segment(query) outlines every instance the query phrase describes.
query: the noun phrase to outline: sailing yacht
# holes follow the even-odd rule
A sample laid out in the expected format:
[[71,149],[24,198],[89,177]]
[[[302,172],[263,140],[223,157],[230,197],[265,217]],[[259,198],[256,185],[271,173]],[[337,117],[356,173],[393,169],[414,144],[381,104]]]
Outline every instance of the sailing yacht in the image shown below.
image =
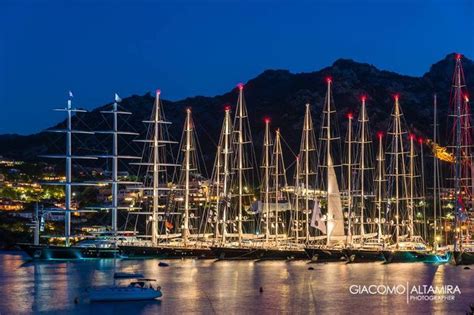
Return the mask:
[[[255,168],[256,161],[251,132],[244,95],[244,84],[239,84],[236,110],[232,127],[228,119],[224,119],[220,138],[225,140],[227,144],[219,143],[220,149],[224,149],[223,153],[224,163],[228,158],[231,165],[225,164],[227,168],[222,175],[226,184],[226,195],[218,200],[223,200],[224,205],[220,214],[222,230],[222,235],[211,249],[217,259],[259,259],[261,254],[255,246],[257,241],[265,236],[260,233],[260,225],[261,209],[258,205],[253,188],[256,182],[258,172]],[[231,146],[227,145],[230,137]],[[230,114],[226,110],[226,117]]]
[[[51,129],[47,131],[66,135],[66,153],[63,155],[47,155],[41,156],[46,158],[65,159],[65,182],[48,182],[43,184],[48,185],[60,185],[65,187],[65,204],[64,208],[57,208],[39,209],[38,204],[35,209],[34,224],[34,244],[19,244],[20,248],[28,254],[32,259],[47,260],[66,259],[71,260],[87,258],[113,258],[119,251],[116,245],[116,238],[106,232],[100,233],[93,238],[87,238],[78,242],[75,244],[71,244],[71,212],[79,213],[88,212],[92,210],[84,209],[73,209],[72,204],[72,191],[73,187],[82,186],[93,186],[97,183],[74,182],[72,174],[72,164],[74,160],[94,160],[98,157],[81,155],[75,154],[73,150],[73,135],[93,135],[95,132],[74,129],[72,121],[74,113],[86,113],[85,110],[72,107],[73,95],[70,91],[66,108],[56,109],[58,111],[66,112],[67,116],[66,125],[65,129]],[[65,222],[64,237],[65,241],[64,245],[39,244],[39,235],[41,228],[41,224],[48,213],[59,213],[64,214]]]
[[[120,248],[128,257],[153,258],[209,258],[213,256],[207,244],[198,240],[206,236],[198,233],[201,217],[200,208],[196,208],[197,202],[191,198],[197,195],[204,180],[199,169],[198,148],[191,108],[186,109],[186,116],[182,136],[179,156],[176,163],[168,163],[170,151],[169,145],[177,143],[168,139],[166,127],[170,123],[165,119],[160,98],[161,93],[158,89],[156,93],[155,103],[151,120],[145,122],[152,125],[150,139],[142,141],[151,145],[151,151],[148,157],[142,157],[148,160],[133,164],[148,166],[147,173],[152,179],[150,185],[144,186],[142,190],[151,192],[152,201],[150,206],[151,210],[138,213],[149,216],[151,242],[147,241],[131,244],[121,244]],[[166,174],[169,167],[180,167],[178,182],[170,187]]]
[[175,210],[177,214],[175,221],[175,230],[181,234],[177,242],[168,245],[172,252],[171,257],[180,257],[210,258],[214,257],[207,242],[203,241],[208,237],[212,237],[212,234],[207,235],[200,230],[201,223],[204,217],[204,210],[197,198],[202,188],[202,182],[206,179],[202,174],[201,167],[202,163],[199,156],[199,148],[194,121],[192,117],[192,113],[191,108],[187,108],[181,143],[180,153],[177,160],[181,162],[178,183],[178,190],[175,205]]
[[[261,260],[271,260],[282,259],[286,260],[297,259],[305,259],[306,255],[302,246],[292,242],[288,234],[288,226],[291,226],[291,206],[285,167],[283,156],[280,130],[276,129],[273,144],[270,134],[270,118],[265,118],[265,133],[262,164],[263,175],[261,196],[263,197],[261,202],[263,215],[262,222],[265,226],[265,238],[261,250]],[[270,149],[273,145],[273,150]]]
[[[320,153],[319,165],[320,169],[320,179],[322,186],[326,188],[325,196],[326,206],[326,213],[322,218],[317,220],[325,223],[324,226],[320,223],[318,228],[322,235],[308,238],[309,243],[305,246],[305,251],[312,261],[338,261],[347,259],[343,251],[345,244],[346,235],[344,229],[344,221],[342,209],[342,203],[338,180],[333,159],[335,155],[336,149],[333,145],[335,141],[339,139],[333,125],[336,112],[332,95],[332,79],[327,77],[327,89],[323,113],[323,121],[321,130],[320,145],[319,149]],[[314,210],[313,215],[317,215]],[[325,241],[325,244],[320,243]]]
[[144,197],[141,211],[128,212],[127,221],[137,221],[139,216],[146,217],[147,236],[140,236],[140,241],[122,242],[119,247],[126,256],[140,258],[175,258],[196,257],[200,254],[188,250],[176,249],[174,245],[181,245],[180,242],[170,242],[179,238],[181,233],[170,233],[170,228],[174,225],[171,221],[172,214],[166,209],[171,207],[171,200],[177,190],[169,175],[171,169],[181,166],[174,161],[172,146],[179,143],[170,139],[168,128],[171,123],[166,119],[161,98],[161,90],[156,90],[155,99],[150,119],[143,122],[148,125],[148,138],[136,140],[145,144],[141,162],[130,163],[144,168],[144,186],[136,188],[142,192]]
[[474,264],[474,242],[471,237],[474,232],[474,226],[472,222],[474,218],[472,211],[474,204],[473,200],[474,192],[473,180],[474,176],[472,144],[472,120],[469,104],[469,98],[466,91],[466,87],[460,54],[457,54],[452,86],[451,99],[451,103],[453,111],[454,126],[453,131],[453,153],[455,160],[452,166],[454,190],[453,196],[454,210],[454,224],[453,255],[455,264]]
[[409,136],[409,154],[405,151],[404,136],[408,133],[404,124],[403,115],[399,101],[399,95],[394,95],[395,104],[392,116],[392,120],[388,133],[391,138],[391,141],[388,153],[390,160],[388,166],[388,200],[387,205],[391,206],[387,211],[391,218],[390,225],[394,234],[394,244],[386,246],[382,253],[387,263],[398,262],[442,262],[446,260],[446,257],[435,254],[432,249],[415,230],[414,218],[415,214],[415,201],[416,197],[415,192],[415,137],[412,133]]
[[[376,218],[370,219],[369,214],[374,215],[374,211],[366,211],[372,209],[375,204],[373,201],[373,194],[375,181],[373,175],[372,143],[366,106],[367,97],[365,95],[361,97],[361,107],[359,113],[356,139],[355,143],[357,143],[355,163],[352,163],[352,139],[351,135],[353,114],[348,114],[348,163],[347,167],[348,197],[348,211],[346,216],[348,219],[348,236],[347,247],[343,250],[349,262],[360,262],[381,261],[385,260],[381,252],[383,246],[381,234],[381,218]],[[381,148],[379,148],[379,161],[382,156]],[[354,185],[351,180],[354,172]],[[352,191],[352,186],[354,186],[354,191]]]

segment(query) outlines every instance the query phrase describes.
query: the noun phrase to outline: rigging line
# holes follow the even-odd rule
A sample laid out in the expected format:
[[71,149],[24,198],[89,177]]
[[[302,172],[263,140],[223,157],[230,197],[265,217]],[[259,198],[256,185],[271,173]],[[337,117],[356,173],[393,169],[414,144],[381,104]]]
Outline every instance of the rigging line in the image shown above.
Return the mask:
[[283,136],[280,133],[280,138],[283,142],[287,148],[288,148],[295,158],[297,157],[297,154],[293,151],[291,147]]
[[206,127],[205,129],[204,127],[198,120],[198,123],[194,122],[195,127],[201,129],[208,138],[208,140],[212,143],[214,147],[217,147],[218,144],[215,142],[214,137],[211,136]]
[[[197,136],[197,131],[195,127],[194,130],[194,135],[196,148],[197,150],[195,156],[197,168],[198,170],[201,168],[199,164],[202,163],[202,167],[204,168],[205,177],[208,178],[208,172],[206,164],[204,158],[203,152],[201,147],[200,142]],[[213,144],[216,146],[217,146],[214,141],[213,140]],[[193,119],[194,126],[196,127],[196,125]],[[206,133],[207,135],[207,131],[205,131]]]

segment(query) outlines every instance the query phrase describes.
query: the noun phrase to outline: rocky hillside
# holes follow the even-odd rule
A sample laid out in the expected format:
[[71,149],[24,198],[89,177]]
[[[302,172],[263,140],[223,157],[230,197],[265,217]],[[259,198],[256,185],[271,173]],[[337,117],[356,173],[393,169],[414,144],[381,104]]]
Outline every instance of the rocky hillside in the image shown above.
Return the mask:
[[[454,54],[450,54],[435,64],[421,77],[404,76],[393,72],[380,70],[369,64],[360,63],[346,59],[340,59],[330,66],[315,72],[294,74],[286,70],[268,70],[245,83],[245,94],[253,135],[258,153],[263,136],[263,116],[269,116],[272,120],[272,127],[280,127],[283,137],[293,150],[297,151],[300,139],[305,103],[312,103],[313,117],[317,129],[320,124],[322,107],[326,89],[325,78],[330,75],[333,79],[333,91],[342,135],[345,131],[345,122],[344,115],[349,111],[357,113],[360,96],[364,94],[368,96],[367,106],[371,122],[372,131],[385,130],[393,104],[393,94],[400,94],[401,105],[411,131],[423,136],[430,137],[433,111],[433,94],[437,92],[440,115],[441,135],[447,137],[447,114],[451,82],[455,61]],[[225,94],[212,97],[195,96],[174,102],[164,101],[164,107],[167,118],[175,123],[171,131],[174,137],[179,139],[184,118],[185,108],[191,107],[202,149],[208,166],[212,164],[225,104],[235,105],[237,98],[237,88]],[[28,136],[8,135],[0,135],[0,155],[25,160],[37,159],[38,154],[57,152],[64,147],[62,140],[49,133],[43,132]],[[135,114],[122,123],[124,128],[145,133],[145,125],[141,122],[149,117],[154,98],[150,93],[141,96],[135,95],[123,99],[122,106]],[[77,125],[94,130],[110,128],[100,111],[110,103],[87,114],[80,114],[75,120]],[[90,151],[89,148],[106,148],[106,142],[96,137],[85,137],[77,150]],[[474,62],[464,57],[463,64],[468,88],[474,86]],[[126,151],[139,151],[138,146],[125,141],[122,147]]]

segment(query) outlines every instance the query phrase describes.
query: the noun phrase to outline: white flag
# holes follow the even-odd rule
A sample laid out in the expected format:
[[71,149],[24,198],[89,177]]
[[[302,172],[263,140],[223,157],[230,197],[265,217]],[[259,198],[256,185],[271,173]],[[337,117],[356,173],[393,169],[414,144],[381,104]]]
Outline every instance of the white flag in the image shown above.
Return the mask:
[[322,233],[326,234],[327,232],[325,223],[323,219],[322,218],[322,214],[319,206],[319,202],[316,198],[316,200],[314,200],[314,205],[312,213],[311,223],[310,226],[319,229]]
[[116,92],[115,95],[115,102],[121,102],[122,100]]
[[69,97],[72,98],[73,98],[73,94],[72,91],[69,91]]

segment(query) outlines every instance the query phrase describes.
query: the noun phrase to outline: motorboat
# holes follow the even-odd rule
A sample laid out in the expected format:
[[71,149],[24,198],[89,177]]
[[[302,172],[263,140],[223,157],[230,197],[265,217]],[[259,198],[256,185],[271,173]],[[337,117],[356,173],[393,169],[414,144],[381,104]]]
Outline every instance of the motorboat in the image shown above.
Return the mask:
[[136,281],[132,281],[127,285],[118,285],[98,287],[92,287],[87,290],[91,302],[104,302],[127,301],[132,301],[153,300],[162,296],[161,287],[158,286],[154,287],[153,283],[156,279],[137,279]]

